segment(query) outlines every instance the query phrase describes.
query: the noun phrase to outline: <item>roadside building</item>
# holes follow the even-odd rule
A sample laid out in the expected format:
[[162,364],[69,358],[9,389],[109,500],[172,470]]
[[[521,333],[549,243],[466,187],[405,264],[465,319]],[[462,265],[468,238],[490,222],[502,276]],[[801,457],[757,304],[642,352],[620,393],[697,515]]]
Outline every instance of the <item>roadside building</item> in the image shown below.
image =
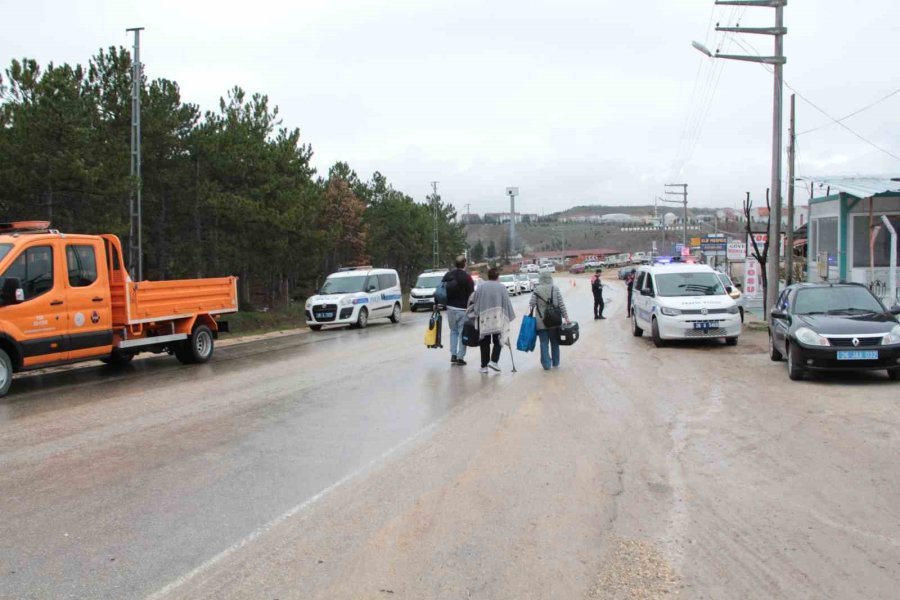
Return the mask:
[[886,216],[895,229],[900,231],[900,178],[857,177],[853,178],[827,177],[823,178],[806,178],[814,184],[816,190],[825,190],[825,195],[811,199],[809,203],[807,280],[811,282],[828,281],[849,281],[866,285],[890,305],[900,300],[896,286],[890,291],[890,282],[900,281],[900,273],[895,265],[891,274],[891,251],[892,237],[881,216]]

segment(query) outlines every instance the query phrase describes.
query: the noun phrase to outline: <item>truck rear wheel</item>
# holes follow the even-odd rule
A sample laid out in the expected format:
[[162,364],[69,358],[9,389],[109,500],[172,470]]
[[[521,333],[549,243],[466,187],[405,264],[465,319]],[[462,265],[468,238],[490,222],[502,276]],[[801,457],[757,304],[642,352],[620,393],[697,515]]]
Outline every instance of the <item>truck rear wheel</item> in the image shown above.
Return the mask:
[[11,386],[12,381],[13,369],[12,362],[8,354],[4,350],[0,349],[0,397],[5,396]]
[[214,339],[211,329],[205,325],[198,325],[194,329],[189,339],[181,342],[174,349],[174,354],[179,361],[185,364],[199,364],[207,362],[212,356],[214,348]]

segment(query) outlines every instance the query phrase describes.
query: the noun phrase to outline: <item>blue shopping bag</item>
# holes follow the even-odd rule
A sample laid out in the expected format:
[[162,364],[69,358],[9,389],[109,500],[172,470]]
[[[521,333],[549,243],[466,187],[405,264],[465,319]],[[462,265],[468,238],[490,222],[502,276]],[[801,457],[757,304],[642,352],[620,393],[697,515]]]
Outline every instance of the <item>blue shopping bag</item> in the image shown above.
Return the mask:
[[537,322],[534,316],[530,314],[523,317],[517,341],[517,350],[525,352],[530,352],[535,350],[537,334]]

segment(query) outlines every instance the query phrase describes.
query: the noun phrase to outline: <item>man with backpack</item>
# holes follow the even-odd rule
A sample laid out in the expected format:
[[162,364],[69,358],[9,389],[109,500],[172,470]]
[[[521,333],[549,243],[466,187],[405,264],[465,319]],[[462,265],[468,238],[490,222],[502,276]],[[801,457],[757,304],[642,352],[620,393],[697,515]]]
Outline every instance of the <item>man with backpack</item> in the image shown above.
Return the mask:
[[449,271],[442,279],[442,284],[446,290],[447,300],[446,304],[448,325],[450,332],[451,365],[463,366],[467,364],[464,359],[467,348],[463,341],[462,331],[467,321],[466,312],[469,299],[475,289],[474,281],[466,271],[467,261],[464,256],[458,256],[455,262],[455,268]]

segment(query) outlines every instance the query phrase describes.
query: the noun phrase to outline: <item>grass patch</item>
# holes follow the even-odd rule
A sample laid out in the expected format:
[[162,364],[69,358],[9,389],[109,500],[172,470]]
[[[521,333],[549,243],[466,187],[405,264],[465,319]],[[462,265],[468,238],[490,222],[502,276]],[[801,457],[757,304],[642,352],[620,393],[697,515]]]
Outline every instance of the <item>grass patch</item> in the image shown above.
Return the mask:
[[223,338],[252,335],[305,327],[304,303],[297,303],[288,308],[266,311],[241,311],[235,314],[227,315],[224,319],[229,322],[230,333],[222,334]]

